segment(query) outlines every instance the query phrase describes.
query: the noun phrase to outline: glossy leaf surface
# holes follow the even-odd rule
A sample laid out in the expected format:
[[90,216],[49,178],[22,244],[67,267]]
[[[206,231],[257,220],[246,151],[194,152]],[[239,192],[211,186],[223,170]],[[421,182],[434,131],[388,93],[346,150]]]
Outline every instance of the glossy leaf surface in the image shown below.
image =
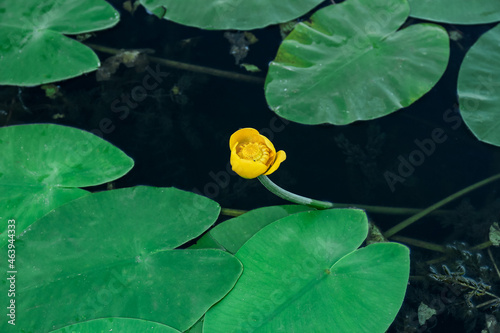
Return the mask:
[[236,255],[244,265],[244,272],[233,290],[220,302],[206,313],[203,333],[226,332],[371,332],[385,332],[395,317],[403,301],[409,274],[409,252],[406,247],[395,243],[374,244],[355,251],[367,235],[368,226],[366,215],[361,210],[336,209],[297,213],[266,226],[242,246]]
[[[0,200],[3,204],[1,210],[3,218],[16,219],[16,228],[18,235],[35,221],[53,209],[67,202],[88,194],[88,192],[77,188],[97,185],[112,181],[126,174],[133,167],[134,161],[120,150],[108,142],[88,132],[69,127],[50,124],[33,124],[12,126],[0,128],[0,149],[3,155],[0,161]],[[7,224],[3,223],[0,227],[1,236],[0,241],[0,246],[5,245]]]
[[409,9],[406,0],[350,0],[339,4],[326,7],[313,14],[309,21],[299,23],[283,42],[274,61],[270,65],[265,86],[266,99],[272,110],[286,119],[305,124],[316,124],[327,123],[343,125],[356,121],[379,118],[410,105],[431,89],[443,74],[448,62],[449,50],[448,35],[442,27],[431,24],[417,24],[398,30],[408,17]]
[[90,48],[67,36],[105,29],[114,26],[119,20],[119,13],[105,1],[101,0],[66,1],[56,0],[39,1],[35,0],[25,0],[21,2],[14,0],[3,0],[0,4],[0,84],[8,85],[31,86],[71,78],[97,69],[100,64],[98,57]]
[[500,82],[500,25],[498,25],[481,36],[468,52],[461,65],[458,80],[458,90],[460,110],[463,120],[469,128],[479,140],[498,146],[500,146],[500,86],[498,82]]
[[[171,188],[137,187],[96,193],[75,200],[54,210],[33,224],[16,242],[16,253],[19,258],[16,269],[23,274],[17,274],[16,306],[19,315],[17,329],[36,332],[45,332],[82,321],[105,317],[122,317],[135,318],[159,322],[180,330],[185,330],[195,323],[209,307],[223,297],[232,287],[241,273],[241,263],[233,256],[220,250],[174,250],[179,246],[199,235],[215,222],[221,207],[211,200],[195,194]],[[1,332],[10,332],[5,320],[0,327]],[[6,260],[0,264],[0,268],[7,272]],[[6,289],[8,280],[4,279],[0,285]],[[1,298],[3,302],[7,302],[5,293]]]

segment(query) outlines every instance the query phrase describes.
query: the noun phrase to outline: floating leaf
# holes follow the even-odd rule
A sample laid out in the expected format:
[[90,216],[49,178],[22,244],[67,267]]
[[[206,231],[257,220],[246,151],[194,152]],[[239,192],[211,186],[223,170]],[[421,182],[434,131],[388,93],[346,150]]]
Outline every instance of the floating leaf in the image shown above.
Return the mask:
[[437,314],[436,310],[426,305],[425,303],[421,302],[418,308],[418,320],[420,325],[424,325],[426,322],[428,320],[433,316]]
[[489,235],[489,239],[493,246],[500,246],[500,227],[498,223],[496,222],[494,222],[490,227]]
[[119,20],[119,13],[105,1],[99,0],[65,1],[61,0],[25,0],[21,2],[14,0],[3,0],[0,4],[0,84],[9,85],[30,86],[57,81],[77,76],[97,69],[100,64],[98,57],[91,49],[71,38],[64,36],[64,34],[77,34],[104,29],[114,26]]
[[243,63],[239,66],[242,67],[246,70],[250,72],[260,72],[261,70],[256,66],[252,64],[244,63]]
[[308,22],[299,23],[283,42],[274,61],[270,65],[265,86],[266,99],[272,110],[282,117],[304,124],[330,123],[340,125],[348,124],[358,120],[368,120],[384,116],[411,104],[431,89],[442,75],[447,65],[449,53],[448,35],[442,27],[430,24],[419,24],[398,30],[408,17],[409,9],[406,0],[349,0],[339,4],[330,6],[317,11]]
[[[50,124],[31,124],[5,127],[0,129],[0,149],[3,155],[0,161],[0,200],[2,204],[2,218],[16,219],[16,230],[19,234],[35,221],[53,209],[67,202],[88,194],[88,192],[77,188],[97,185],[112,181],[126,174],[133,166],[133,160],[116,147],[104,140],[88,132],[69,127]],[[5,245],[7,224],[3,222],[0,226],[1,237],[0,246]]]
[[239,0],[140,0],[141,4],[148,10],[158,16],[181,24],[207,29],[225,29],[248,30],[264,27],[270,25],[289,21],[305,14],[316,6],[322,2],[322,0],[290,0],[286,1],[278,0],[253,0],[251,1]]
[[466,55],[461,65],[458,78],[458,90],[460,110],[463,120],[469,128],[479,140],[498,146],[500,146],[500,112],[499,108],[500,102],[500,25],[498,25],[481,36],[478,40],[471,48]]
[[455,24],[482,24],[500,21],[500,2],[497,0],[478,0],[474,1],[466,0],[408,0],[411,8],[410,16],[421,19],[439,22]]
[[409,250],[404,246],[394,243],[378,243],[356,250],[366,237],[368,228],[367,218],[363,211],[350,209],[328,210],[304,212],[285,217],[265,227],[242,246],[236,255],[244,265],[244,272],[232,291],[220,302],[205,314],[204,333],[225,332],[364,332],[370,333],[385,332],[395,317],[403,301],[409,274]]
[[[221,207],[212,200],[192,193],[170,188],[137,187],[95,193],[75,200],[54,210],[36,222],[16,240],[17,269],[19,273],[16,278],[16,310],[19,315],[16,330],[44,332],[82,321],[104,317],[128,317],[154,321],[182,330],[189,328],[216,302],[222,298],[233,286],[242,270],[241,264],[234,256],[219,250],[174,250],[179,246],[199,235],[216,221]],[[0,332],[9,332],[7,321],[1,321]],[[0,296],[1,304],[7,304],[7,292]],[[0,287],[8,290],[6,278],[1,280]],[[1,270],[7,272],[6,259],[0,263]]]
[[127,318],[120,318],[114,317],[112,318],[103,318],[84,322],[68,326],[51,332],[52,333],[68,333],[72,332],[85,333],[109,332],[132,333],[140,332],[155,333],[181,333],[181,332],[165,325],[149,321]]

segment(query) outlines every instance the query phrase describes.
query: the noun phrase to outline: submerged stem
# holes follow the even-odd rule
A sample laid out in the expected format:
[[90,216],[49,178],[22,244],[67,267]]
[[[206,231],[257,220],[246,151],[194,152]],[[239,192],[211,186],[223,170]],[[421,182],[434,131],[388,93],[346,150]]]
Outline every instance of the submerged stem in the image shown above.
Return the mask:
[[[168,67],[210,75],[229,79],[247,82],[251,83],[262,84],[264,83],[264,78],[232,72],[196,65],[181,62],[157,57],[149,56],[148,54],[148,59],[153,62],[161,64]],[[123,51],[123,50],[108,47],[89,43],[84,44],[97,51],[112,54],[117,54]]]
[[388,230],[383,234],[387,238],[388,238],[420,219],[425,216],[431,212],[452,201],[478,188],[496,180],[500,179],[500,174],[495,174],[497,175],[492,176],[465,188],[432,205],[418,213],[401,222],[395,226]]

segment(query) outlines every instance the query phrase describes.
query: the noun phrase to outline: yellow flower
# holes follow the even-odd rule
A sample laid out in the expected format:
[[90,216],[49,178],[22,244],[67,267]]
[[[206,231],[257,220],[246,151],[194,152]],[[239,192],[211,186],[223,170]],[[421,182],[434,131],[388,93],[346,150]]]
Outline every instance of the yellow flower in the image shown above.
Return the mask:
[[243,128],[232,134],[229,145],[231,150],[230,162],[232,166],[232,170],[242,177],[249,179],[255,178],[261,175],[268,175],[274,172],[286,158],[286,153],[282,150],[277,152],[269,139],[262,135],[256,130],[252,128]]

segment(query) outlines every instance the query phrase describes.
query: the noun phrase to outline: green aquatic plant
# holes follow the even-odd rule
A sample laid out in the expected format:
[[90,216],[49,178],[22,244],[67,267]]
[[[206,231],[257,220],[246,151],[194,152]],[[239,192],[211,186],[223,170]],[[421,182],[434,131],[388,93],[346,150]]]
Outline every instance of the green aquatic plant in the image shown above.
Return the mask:
[[[34,222],[55,208],[75,199],[90,194],[81,187],[93,186],[110,182],[126,174],[134,165],[133,160],[116,147],[88,132],[73,128],[50,124],[24,125],[1,128],[0,133],[0,149],[4,154],[0,162],[0,198],[3,216],[18,216],[17,228],[18,232],[25,230]],[[0,246],[4,246],[7,241],[6,233],[7,225],[3,223],[0,227]]]
[[[412,6],[411,15],[432,20],[467,24],[493,22],[498,19],[495,9],[498,2],[486,1],[491,10],[473,8],[464,12],[459,4],[432,3],[442,9],[434,11],[425,3],[402,0],[352,0],[336,5],[328,6],[315,12],[308,21],[297,24],[282,44],[266,76],[265,92],[268,104],[279,116],[304,124],[330,123],[339,125],[381,117],[410,105],[433,87],[446,69],[449,53],[448,36],[440,26],[433,24],[417,24],[397,30],[407,19]],[[89,0],[79,2],[52,0],[41,4],[32,0],[18,7],[14,1],[4,1],[0,8],[0,45],[0,84],[28,86],[63,80],[97,69],[100,65],[99,59],[88,47],[63,35],[85,33],[111,27],[119,21],[119,14],[103,0]],[[320,2],[315,0],[296,0],[284,6],[282,1],[258,2],[209,1],[200,6],[197,0],[174,2],[167,0],[144,1],[140,3],[159,16],[184,24],[210,29],[250,29],[288,21],[305,13]],[[496,94],[491,93],[493,77],[481,75],[482,65],[488,66],[487,72],[496,75],[499,68],[493,63],[476,58],[485,50],[489,52],[485,59],[496,59],[494,29],[471,52],[461,68],[459,92],[465,113],[465,123],[482,139],[482,132],[495,133],[470,116],[478,110],[496,123],[495,101],[484,103]],[[163,60],[166,65],[218,75],[259,82],[260,79],[228,74],[181,63]],[[262,14],[248,17],[247,13],[257,11]],[[99,51],[110,51],[104,47],[95,46]],[[342,82],[342,87],[335,87],[334,82]],[[497,140],[485,140],[498,146]]]
[[265,85],[266,101],[276,114],[289,120],[305,124],[318,124],[327,123],[343,125],[360,120],[369,120],[384,116],[410,105],[431,89],[443,74],[449,59],[449,41],[445,30],[440,26],[426,23],[413,25],[400,29],[409,16],[410,8],[405,0],[349,0],[340,4],[326,7],[315,12],[308,21],[299,23],[281,44],[275,59],[270,64]]
[[[405,296],[410,267],[409,248],[386,238],[448,255],[445,247],[396,234],[466,193],[499,179],[496,174],[453,194],[423,210],[325,202],[303,197],[282,189],[266,176],[276,171],[286,156],[255,130],[245,129],[231,143],[233,169],[244,178],[256,178],[275,194],[298,205],[261,207],[217,224],[222,209],[214,200],[178,189],[141,186],[90,193],[88,187],[109,183],[128,173],[135,162],[112,144],[87,132],[64,126],[41,124],[0,128],[0,200],[2,204],[0,245],[10,257],[0,262],[0,268],[10,276],[0,284],[3,291],[0,301],[8,307],[9,320],[0,322],[0,332],[50,332],[114,330],[134,332],[150,329],[160,332],[323,332],[385,332],[396,317]],[[411,24],[410,16],[434,21],[468,24],[498,21],[497,2],[484,0],[485,13],[472,6],[466,11],[445,1],[422,7],[427,1],[383,0],[347,0],[342,3],[322,6],[306,19],[288,24],[294,28],[282,43],[265,77],[265,97],[271,109],[279,116],[303,124],[345,124],[382,117],[412,104],[434,87],[447,67],[450,41],[443,26],[431,23]],[[67,36],[110,28],[119,22],[119,13],[104,0],[25,2],[5,1],[0,4],[0,84],[23,87],[58,81],[88,73],[100,67],[100,60],[89,47]],[[317,0],[271,1],[200,1],[140,0],[141,5],[160,18],[204,29],[252,29],[297,19],[322,2]],[[499,100],[495,82],[500,81],[498,26],[485,33],[470,50],[459,70],[458,89],[462,118],[479,140],[498,146]],[[150,56],[137,51],[142,57],[171,67],[260,84],[264,78],[221,71]],[[369,212],[412,215],[379,234],[379,243],[370,245],[374,228],[363,209]],[[471,280],[450,274],[433,276],[443,283],[459,282],[471,289],[476,287]],[[89,44],[94,50],[113,53],[123,52],[109,47]],[[171,99],[179,95],[179,86],[171,90]],[[493,245],[487,242],[476,247],[481,249]],[[487,289],[479,284],[479,294]]]
[[[159,329],[185,331],[204,316],[203,332],[217,332],[258,330],[273,332],[279,327],[307,332],[318,331],[322,327],[337,331],[384,332],[394,319],[403,301],[409,274],[409,251],[405,246],[395,243],[378,243],[359,248],[368,235],[367,215],[359,209],[328,209],[319,211],[303,206],[266,207],[252,211],[218,225],[198,240],[197,244],[186,248],[187,243],[212,227],[220,212],[220,206],[210,199],[176,188],[138,187],[92,193],[64,202],[46,198],[50,211],[29,225],[23,224],[21,218],[10,219],[16,227],[13,237],[8,237],[8,246],[21,256],[23,260],[1,261],[0,266],[4,271],[23,272],[12,275],[17,285],[14,298],[5,292],[0,299],[4,303],[15,300],[15,312],[28,316],[15,324],[15,328],[31,332],[99,327],[125,327],[129,330],[152,321],[159,323]],[[12,188],[11,197],[56,183],[48,188],[55,191],[62,185],[97,184],[108,176],[94,170],[95,163],[111,173],[130,170],[131,160],[119,150],[96,136],[65,126],[41,124],[5,127],[0,130],[4,152],[22,148],[22,155],[9,163],[18,166],[15,171],[0,178],[3,188]],[[0,326],[3,332],[10,332],[13,327],[6,321]],[[71,170],[78,170],[85,183],[72,176]],[[5,289],[12,280],[4,279],[1,284]],[[12,210],[7,216],[23,216]],[[127,322],[118,317],[137,318]],[[24,178],[27,184],[15,183]],[[80,143],[67,146],[73,140]],[[72,153],[64,153],[68,146]]]
[[347,209],[302,212],[281,219],[265,227],[246,242],[235,254],[244,266],[244,272],[231,292],[220,302],[206,313],[203,332],[244,332],[251,331],[274,332],[281,331],[320,332],[324,331],[347,332],[384,332],[393,320],[404,298],[409,272],[409,252],[406,247],[395,243],[378,243],[356,250],[367,236],[368,225],[365,213],[359,210]]
[[498,55],[500,54],[500,26],[497,26],[490,30],[480,37],[478,41],[474,44],[468,52],[461,66],[458,79],[458,90],[459,100],[461,107],[461,114],[465,123],[478,139],[484,142],[500,146],[500,128],[498,106],[500,103],[500,95],[497,90],[498,83],[500,80],[500,60]]
[[[148,320],[168,326],[160,329],[186,331],[206,313],[204,332],[223,332],[262,328],[271,331],[283,326],[288,330],[314,331],[321,327],[376,331],[383,332],[393,320],[403,300],[409,273],[409,253],[406,247],[397,243],[375,244],[356,250],[367,236],[368,226],[366,213],[356,209],[314,211],[302,206],[279,207],[262,209],[223,223],[209,232],[195,247],[179,249],[214,225],[221,207],[210,199],[177,189],[139,186],[130,188],[91,193],[65,203],[54,201],[52,210],[29,225],[21,224],[21,218],[11,219],[16,227],[7,243],[23,260],[1,261],[0,266],[4,271],[11,271],[17,285],[14,296],[3,293],[0,300],[5,303],[15,299],[14,313],[23,314],[14,326],[5,321],[0,324],[2,332],[10,332],[13,327],[29,332],[45,332],[53,330],[78,329],[87,330],[91,327],[123,327],[129,331]],[[44,187],[48,178],[55,180],[58,186],[83,184],[78,181],[64,182],[70,170],[74,170],[89,183],[99,183],[103,175],[93,172],[92,164],[86,167],[81,163],[99,151],[99,158],[92,161],[104,167],[114,162],[121,163],[128,170],[131,162],[123,153],[100,138],[69,127],[42,124],[6,127],[0,130],[5,151],[23,147],[24,155],[16,157],[18,171],[35,175],[23,186],[14,183],[23,177],[20,172],[0,177],[2,186],[24,193],[30,188]],[[63,154],[67,159],[58,159],[64,151],[59,142],[66,142],[86,134],[87,143],[71,146],[72,154]],[[307,316],[297,316],[297,311],[308,307]],[[271,302],[262,308],[261,298],[267,298]],[[208,311],[216,302],[225,297],[229,298]],[[11,281],[4,279],[1,284],[5,289]],[[350,315],[342,314],[344,306],[350,309]],[[46,137],[58,137],[61,141],[48,141]],[[141,319],[125,321],[116,317]],[[7,216],[20,216],[12,210]],[[42,172],[32,166],[34,160]],[[236,301],[247,296],[248,302]]]
[[4,0],[0,5],[0,85],[30,86],[72,78],[96,70],[101,64],[96,54],[88,47],[67,36],[81,34],[112,27],[119,22],[119,13],[103,0],[68,1],[54,0],[43,1],[29,0],[20,3],[14,0]]
[[[194,324],[213,304],[219,300],[232,288],[242,271],[241,263],[229,253],[215,249],[191,250],[176,250],[179,246],[198,236],[214,223],[221,207],[209,199],[173,188],[134,187],[94,193],[72,201],[52,211],[23,231],[19,230],[15,244],[19,259],[15,267],[19,273],[16,277],[16,311],[20,319],[15,326],[27,331],[46,332],[71,324],[104,317],[122,317],[143,319],[162,323],[182,331]],[[2,323],[2,332],[9,332],[9,325]]]

